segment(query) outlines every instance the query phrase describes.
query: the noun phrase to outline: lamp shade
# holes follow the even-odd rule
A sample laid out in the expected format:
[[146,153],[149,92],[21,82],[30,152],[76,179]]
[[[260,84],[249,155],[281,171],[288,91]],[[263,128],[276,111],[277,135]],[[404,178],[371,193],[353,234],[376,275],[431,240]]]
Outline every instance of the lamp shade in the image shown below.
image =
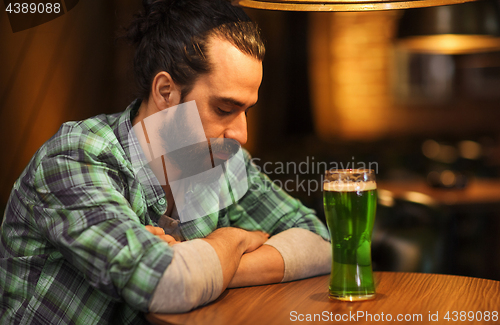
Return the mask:
[[461,54],[500,50],[500,9],[498,0],[480,0],[472,2],[447,6],[406,10],[400,18],[397,34],[398,44],[411,51],[416,52],[442,54]]
[[417,8],[455,4],[467,2],[474,0],[389,0],[326,0],[322,1],[306,0],[233,0],[233,4],[239,5],[243,7],[260,9],[290,11],[341,11],[345,12],[354,11],[364,11],[385,10],[400,9]]

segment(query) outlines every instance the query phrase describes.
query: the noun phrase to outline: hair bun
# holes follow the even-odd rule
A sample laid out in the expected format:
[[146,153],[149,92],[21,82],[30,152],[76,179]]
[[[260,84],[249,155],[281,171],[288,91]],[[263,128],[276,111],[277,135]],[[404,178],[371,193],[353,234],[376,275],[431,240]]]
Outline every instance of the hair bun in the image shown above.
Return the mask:
[[[139,44],[142,39],[145,33],[145,26],[146,16],[144,11],[141,11],[134,15],[134,18],[126,29],[126,39],[134,44]],[[143,1],[146,2],[146,0]]]
[[142,1],[144,9],[147,10],[147,8],[156,0],[144,0]]
[[176,2],[182,5],[182,1],[174,0],[143,0],[143,5],[146,16],[161,14],[166,14],[169,10]]
[[151,26],[155,26],[161,21],[165,19],[170,8],[177,0],[143,0],[143,11],[142,11],[135,15],[133,20],[130,24],[126,30],[126,38],[131,42],[135,44],[140,43],[146,33],[147,33]]

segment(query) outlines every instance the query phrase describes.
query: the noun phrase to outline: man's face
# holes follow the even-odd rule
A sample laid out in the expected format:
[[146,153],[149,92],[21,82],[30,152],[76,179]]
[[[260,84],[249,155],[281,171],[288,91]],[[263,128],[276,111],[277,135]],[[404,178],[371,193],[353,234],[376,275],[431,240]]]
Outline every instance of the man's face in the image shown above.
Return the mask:
[[207,55],[212,67],[212,71],[199,77],[196,81],[190,93],[183,100],[187,102],[195,100],[207,138],[232,139],[243,145],[247,142],[247,126],[246,111],[257,102],[259,89],[262,78],[262,62],[240,51],[229,42],[217,37],[212,37],[209,43]]
[[[177,175],[169,175],[169,180],[175,180],[196,175],[215,166],[222,164],[232,157],[247,140],[246,111],[256,103],[262,76],[262,62],[241,52],[228,41],[213,37],[209,42],[207,54],[212,69],[210,73],[204,74],[198,77],[190,93],[185,96],[182,101],[187,102],[195,101],[198,112],[206,138],[210,140],[210,155],[207,156],[208,150],[207,143],[203,142],[183,147],[166,155],[165,163],[169,166],[168,170],[178,170]],[[170,147],[166,143],[183,143],[186,131],[193,127],[182,113],[187,113],[186,108],[179,111],[175,109],[175,124],[164,124],[160,133],[165,142],[165,147]]]

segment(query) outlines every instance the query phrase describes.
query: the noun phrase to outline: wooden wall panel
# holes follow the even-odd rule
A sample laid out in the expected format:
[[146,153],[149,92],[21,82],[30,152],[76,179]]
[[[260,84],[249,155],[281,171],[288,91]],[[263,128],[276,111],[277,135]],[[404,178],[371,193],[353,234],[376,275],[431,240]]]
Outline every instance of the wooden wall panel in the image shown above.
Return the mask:
[[114,40],[116,27],[115,9],[112,1],[86,0],[79,3],[73,10],[54,20],[36,27],[16,33],[12,33],[5,11],[0,12],[0,141],[1,145],[0,174],[0,206],[5,204],[13,184],[38,148],[57,131],[62,123],[69,120],[78,120],[105,112],[112,112],[124,109],[122,101],[115,101],[116,89],[124,83],[115,82],[115,71],[122,68],[115,65],[114,56],[118,49]]

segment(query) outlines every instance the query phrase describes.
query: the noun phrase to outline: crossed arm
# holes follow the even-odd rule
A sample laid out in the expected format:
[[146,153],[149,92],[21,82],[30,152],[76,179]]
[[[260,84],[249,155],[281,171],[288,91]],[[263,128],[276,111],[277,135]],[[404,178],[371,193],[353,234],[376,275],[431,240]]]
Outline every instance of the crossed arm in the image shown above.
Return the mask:
[[266,284],[300,279],[330,272],[331,260],[331,251],[330,244],[318,235],[308,230],[297,228],[291,228],[271,237],[260,231],[247,231],[239,228],[231,227],[219,228],[205,238],[179,243],[169,236],[164,234],[162,229],[147,226],[148,230],[171,245],[175,245],[176,254],[159,283],[150,304],[150,312],[184,312],[216,299],[221,292],[228,287],[235,287]]
[[[218,229],[204,239],[207,242],[213,247],[219,258],[223,273],[223,290],[227,287],[237,287],[275,283],[280,282],[283,278],[285,265],[282,256],[274,247],[267,245],[263,245],[270,236],[260,231],[248,231],[237,228],[228,227]],[[146,229],[171,245],[180,244],[171,236],[165,234],[162,228],[150,226],[146,226]]]

